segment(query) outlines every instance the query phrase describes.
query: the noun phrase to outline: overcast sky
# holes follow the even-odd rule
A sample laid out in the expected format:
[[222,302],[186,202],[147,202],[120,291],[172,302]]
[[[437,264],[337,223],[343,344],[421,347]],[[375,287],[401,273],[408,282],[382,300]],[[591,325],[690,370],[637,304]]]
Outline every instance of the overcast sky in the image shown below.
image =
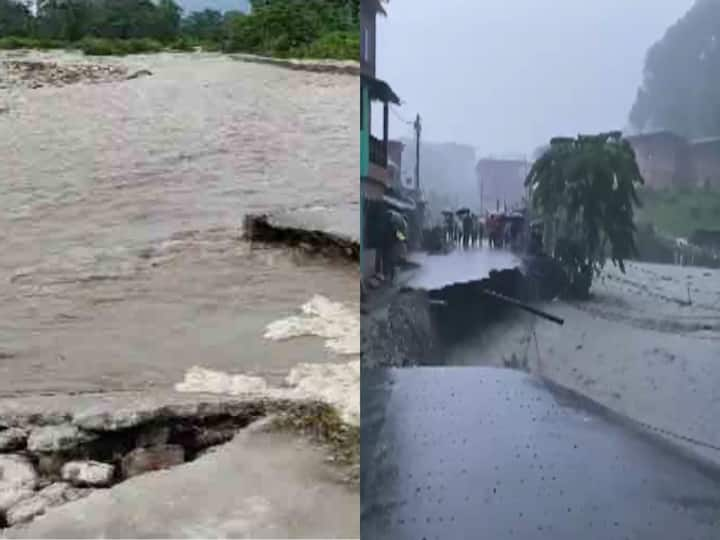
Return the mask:
[[[410,120],[418,111],[423,119],[423,139],[471,144],[482,154],[530,154],[553,136],[626,128],[628,114],[640,82],[646,50],[664,34],[665,30],[692,6],[691,0],[390,0],[387,18],[378,17],[377,76],[389,82],[405,103],[397,112]],[[410,129],[391,114],[391,137],[410,136]]]

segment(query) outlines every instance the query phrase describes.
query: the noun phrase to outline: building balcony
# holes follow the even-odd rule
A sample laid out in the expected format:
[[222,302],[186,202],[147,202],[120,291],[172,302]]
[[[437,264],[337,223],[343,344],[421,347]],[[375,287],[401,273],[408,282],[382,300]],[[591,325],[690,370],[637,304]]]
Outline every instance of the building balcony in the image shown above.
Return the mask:
[[370,162],[381,167],[386,168],[388,163],[388,155],[386,145],[380,140],[370,135],[369,140],[369,158]]

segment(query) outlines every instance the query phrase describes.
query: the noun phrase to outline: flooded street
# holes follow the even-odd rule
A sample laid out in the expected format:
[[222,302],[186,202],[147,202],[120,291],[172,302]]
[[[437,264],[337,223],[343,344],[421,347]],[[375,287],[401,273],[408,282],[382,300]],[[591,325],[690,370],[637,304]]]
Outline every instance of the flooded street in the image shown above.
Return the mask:
[[[716,427],[716,419],[720,411],[720,291],[717,286],[720,279],[719,271],[696,267],[686,267],[628,262],[626,275],[609,266],[593,286],[594,298],[587,302],[572,303],[559,301],[542,304],[539,308],[564,319],[565,325],[560,326],[516,310],[499,322],[477,332],[475,336],[450,351],[447,358],[447,365],[525,366],[530,372],[542,376],[589,397],[613,410],[656,428],[694,439],[708,445],[720,447],[720,439]],[[697,444],[689,444],[692,451],[720,464],[720,452]],[[672,436],[674,442],[684,445],[688,442]]]
[[[278,212],[316,215],[323,229],[356,238],[357,192],[357,78],[345,75],[317,74],[241,62],[222,55],[197,53],[142,56],[99,61],[126,64],[129,71],[148,68],[153,76],[124,81],[29,89],[14,87],[0,89],[0,105],[8,110],[0,116],[0,238],[3,248],[0,276],[0,393],[101,391],[173,386],[193,366],[258,375],[278,381],[297,363],[348,360],[324,347],[323,340],[310,337],[288,342],[263,339],[266,325],[294,314],[316,294],[350,307],[358,305],[358,274],[348,266],[332,266],[275,249],[252,247],[240,241],[242,220],[247,212]],[[86,57],[70,53],[34,54],[24,57],[64,63],[88,62]]]

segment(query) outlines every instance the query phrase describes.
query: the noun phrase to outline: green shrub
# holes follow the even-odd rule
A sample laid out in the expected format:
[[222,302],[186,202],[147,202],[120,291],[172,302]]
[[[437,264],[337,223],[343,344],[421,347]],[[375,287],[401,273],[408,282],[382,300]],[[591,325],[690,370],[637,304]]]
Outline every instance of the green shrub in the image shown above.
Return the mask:
[[126,54],[120,50],[117,44],[113,42],[113,40],[98,38],[85,38],[78,43],[78,46],[84,54],[96,56],[105,56],[122,54]]
[[330,59],[355,60],[359,60],[360,52],[360,38],[359,33],[351,32],[332,32],[324,35],[309,45],[295,49],[291,53],[291,55],[301,58]]
[[9,36],[0,38],[0,49],[10,50],[21,49],[40,49],[42,50],[63,48],[67,46],[67,43],[61,41],[42,38],[34,38]]
[[197,43],[196,41],[185,37],[181,37],[170,44],[169,48],[174,51],[186,52],[193,51]]
[[77,45],[86,55],[101,56],[120,55],[137,54],[162,51],[165,47],[158,41],[148,38],[130,39],[126,40],[97,38],[85,38]]
[[279,57],[305,57],[347,59],[357,60],[359,56],[359,31],[353,8],[349,3],[331,2],[324,0],[274,0],[255,6],[250,15],[234,18],[229,21],[227,29],[228,37],[226,50],[233,52],[240,52]]
[[131,39],[120,42],[127,52],[127,54],[138,54],[155,52],[159,52],[165,49],[164,45],[158,41],[150,38],[141,38],[137,39]]

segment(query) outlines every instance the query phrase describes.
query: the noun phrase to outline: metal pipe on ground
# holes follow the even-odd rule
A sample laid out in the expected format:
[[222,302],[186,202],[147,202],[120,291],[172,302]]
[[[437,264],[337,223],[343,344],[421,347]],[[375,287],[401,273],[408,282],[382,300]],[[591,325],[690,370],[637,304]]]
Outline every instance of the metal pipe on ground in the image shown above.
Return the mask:
[[564,325],[564,319],[558,317],[533,307],[516,299],[508,297],[493,291],[484,288],[481,292],[484,294],[513,305],[540,317],[560,325]]

